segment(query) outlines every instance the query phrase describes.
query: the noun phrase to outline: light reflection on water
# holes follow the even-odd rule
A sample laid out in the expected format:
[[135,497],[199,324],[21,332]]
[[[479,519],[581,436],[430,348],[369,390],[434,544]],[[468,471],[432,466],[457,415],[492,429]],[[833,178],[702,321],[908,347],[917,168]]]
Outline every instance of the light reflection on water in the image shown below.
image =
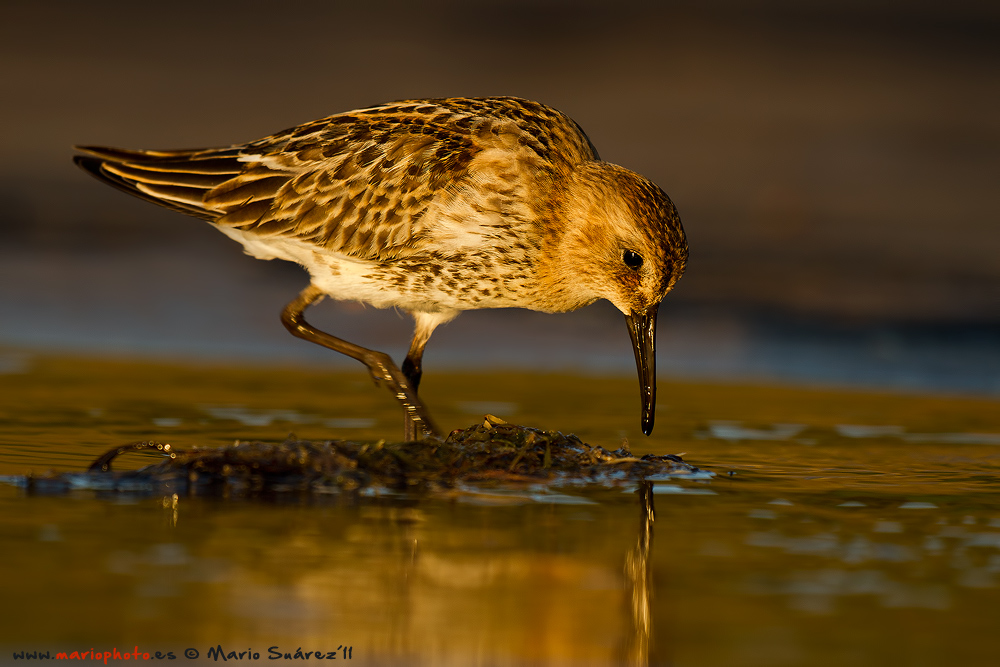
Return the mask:
[[[684,453],[686,460],[717,473],[715,479],[653,479],[656,519],[650,524],[635,489],[464,488],[430,499],[281,497],[270,502],[222,498],[107,496],[84,491],[61,497],[28,496],[13,486],[0,486],[0,592],[8,603],[0,614],[3,661],[15,650],[133,646],[180,653],[187,647],[260,651],[352,648],[352,662],[386,664],[561,664],[790,665],[986,664],[996,655],[995,611],[1000,600],[1000,490],[998,486],[1000,415],[995,402],[664,383],[656,436],[639,440],[634,380],[510,376],[440,378],[428,387],[428,400],[446,428],[471,424],[468,406],[515,405],[521,422],[552,428],[566,423],[592,443],[616,446],[624,434],[637,452]],[[78,470],[106,448],[132,439],[163,438],[179,446],[227,444],[236,439],[282,440],[292,428],[301,437],[392,437],[398,427],[392,404],[361,378],[290,371],[189,368],[42,358],[19,374],[0,377],[0,474],[17,475],[32,469]]]

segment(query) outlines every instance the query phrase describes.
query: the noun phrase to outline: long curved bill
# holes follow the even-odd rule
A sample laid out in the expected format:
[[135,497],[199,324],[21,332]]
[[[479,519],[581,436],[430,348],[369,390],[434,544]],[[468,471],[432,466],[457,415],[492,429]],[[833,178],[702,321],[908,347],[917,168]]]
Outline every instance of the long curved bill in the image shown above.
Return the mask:
[[658,304],[654,304],[644,311],[626,314],[625,317],[633,345],[640,385],[642,408],[642,432],[648,436],[652,432],[654,421],[656,384],[655,369],[655,333]]

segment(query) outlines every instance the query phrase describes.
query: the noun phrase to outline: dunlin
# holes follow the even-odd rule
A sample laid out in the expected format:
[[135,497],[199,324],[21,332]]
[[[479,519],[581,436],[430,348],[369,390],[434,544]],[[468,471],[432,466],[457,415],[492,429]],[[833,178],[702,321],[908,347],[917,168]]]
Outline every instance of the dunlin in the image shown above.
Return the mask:
[[[652,431],[655,403],[655,325],[658,304],[683,273],[687,255],[685,236],[674,205],[659,187],[632,171],[601,160],[582,128],[561,112],[532,101],[508,97],[410,100],[361,109],[310,122],[244,145],[198,150],[128,150],[86,146],[74,161],[102,181],[148,201],[209,221],[256,258],[289,260],[304,266],[312,283],[282,311],[282,321],[292,334],[355,358],[366,365],[377,383],[384,382],[403,406],[405,437],[434,436],[435,428],[417,394],[423,350],[434,329],[467,309],[518,307],[547,312],[569,312],[604,297],[625,315],[633,346],[641,385],[642,431]],[[415,333],[401,371],[385,353],[358,346],[316,329],[303,319],[304,309],[326,296],[408,310],[415,318]]]

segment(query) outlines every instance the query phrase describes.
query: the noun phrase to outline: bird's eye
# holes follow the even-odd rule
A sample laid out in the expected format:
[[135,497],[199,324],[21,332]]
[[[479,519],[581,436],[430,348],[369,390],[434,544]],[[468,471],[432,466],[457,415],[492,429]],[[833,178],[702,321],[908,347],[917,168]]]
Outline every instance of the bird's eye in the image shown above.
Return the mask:
[[643,264],[643,258],[638,254],[630,250],[624,250],[622,258],[625,264],[630,268],[637,271]]

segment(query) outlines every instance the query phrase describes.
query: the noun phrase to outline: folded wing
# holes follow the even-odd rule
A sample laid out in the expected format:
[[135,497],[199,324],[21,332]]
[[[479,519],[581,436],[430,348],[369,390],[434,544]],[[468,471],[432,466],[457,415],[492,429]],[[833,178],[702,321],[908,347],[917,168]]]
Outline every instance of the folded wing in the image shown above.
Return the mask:
[[424,230],[423,217],[435,200],[454,195],[479,153],[488,148],[513,144],[547,159],[578,161],[597,158],[588,139],[571,119],[547,107],[512,98],[458,99],[399,102],[324,118],[244,145],[213,149],[166,151],[127,150],[88,146],[78,148],[86,154],[74,158],[77,164],[106,183],[147,201],[261,238],[291,238],[361,259],[383,261],[410,255]]

